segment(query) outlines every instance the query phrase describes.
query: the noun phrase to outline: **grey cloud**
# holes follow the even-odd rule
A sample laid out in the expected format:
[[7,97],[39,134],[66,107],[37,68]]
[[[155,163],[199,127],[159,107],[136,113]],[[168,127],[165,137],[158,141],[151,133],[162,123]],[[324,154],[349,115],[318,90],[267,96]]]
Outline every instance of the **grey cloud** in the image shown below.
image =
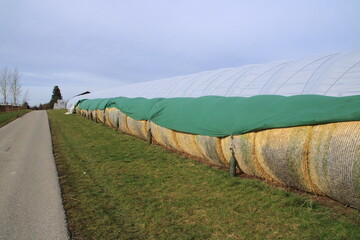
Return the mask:
[[[95,76],[92,84],[94,88],[105,88],[108,80],[119,84],[152,80],[201,71],[276,60],[295,59],[318,54],[349,51],[360,47],[360,2],[355,0],[315,1],[267,1],[263,0],[245,1],[217,1],[213,0],[189,1],[160,1],[132,1],[42,0],[3,0],[0,6],[0,66],[18,67],[20,71],[33,73],[33,76],[23,74],[23,84],[38,86],[47,86],[51,89],[55,83],[70,95],[81,88],[90,76]],[[73,73],[73,91],[67,83],[68,80],[59,78],[44,79],[35,75],[50,74],[53,78],[58,73]],[[34,99],[46,99],[49,93],[41,89],[30,93],[45,96],[37,98],[31,96],[32,104],[39,104]]]

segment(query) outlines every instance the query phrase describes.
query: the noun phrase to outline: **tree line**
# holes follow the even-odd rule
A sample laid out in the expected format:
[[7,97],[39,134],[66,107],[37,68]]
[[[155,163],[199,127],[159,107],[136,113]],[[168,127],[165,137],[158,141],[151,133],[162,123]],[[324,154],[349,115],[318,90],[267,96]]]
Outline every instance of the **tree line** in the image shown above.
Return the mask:
[[38,110],[47,109],[52,109],[54,108],[54,104],[57,103],[58,100],[62,100],[63,99],[61,93],[60,88],[58,86],[54,86],[52,94],[51,99],[48,103],[41,104],[40,103],[38,107],[33,107],[33,108]]
[[[0,71],[0,105],[17,106],[21,106],[29,109],[30,107],[28,103],[29,99],[29,95],[28,90],[24,92],[22,101],[19,99],[22,95],[21,75],[17,67],[12,70],[5,67]],[[62,97],[60,89],[58,86],[54,86],[53,93],[51,99],[48,103],[40,104],[37,106],[32,107],[32,109],[53,109],[54,105],[58,100],[62,100]]]
[[21,76],[19,71],[16,67],[14,70],[11,70],[6,67],[5,67],[1,70],[0,75],[0,95],[2,98],[0,102],[4,105],[13,105],[15,106],[24,105],[28,106],[28,102],[27,104],[28,98],[28,92],[26,91],[23,97],[23,102],[20,102],[20,99],[22,91],[21,81],[20,80]]

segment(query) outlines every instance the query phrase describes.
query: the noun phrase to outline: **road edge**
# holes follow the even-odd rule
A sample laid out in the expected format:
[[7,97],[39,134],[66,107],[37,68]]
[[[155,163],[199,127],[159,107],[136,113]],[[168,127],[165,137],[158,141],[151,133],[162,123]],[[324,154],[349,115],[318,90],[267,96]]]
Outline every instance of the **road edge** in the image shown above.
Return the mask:
[[68,216],[67,211],[64,206],[64,196],[63,189],[60,182],[59,174],[58,170],[57,161],[56,162],[57,157],[55,156],[53,138],[51,122],[49,117],[48,110],[44,110],[46,111],[47,118],[48,120],[48,124],[50,132],[51,148],[55,166],[58,182],[59,187],[60,191],[61,202],[63,210],[64,210],[65,224],[66,229],[68,238],[70,240],[72,240],[72,234],[69,228],[68,220]]

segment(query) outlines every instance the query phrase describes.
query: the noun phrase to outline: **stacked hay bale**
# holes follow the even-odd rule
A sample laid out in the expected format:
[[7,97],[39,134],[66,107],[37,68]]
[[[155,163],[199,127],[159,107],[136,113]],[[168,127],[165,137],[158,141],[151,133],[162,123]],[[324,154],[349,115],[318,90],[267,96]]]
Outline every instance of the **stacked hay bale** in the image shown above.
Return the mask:
[[[360,114],[356,106],[360,106],[360,96],[356,96],[344,98],[313,97],[288,98],[277,96],[273,98],[277,105],[282,101],[297,102],[293,106],[284,104],[282,109],[287,115],[269,108],[269,104],[262,108],[252,117],[254,106],[251,98],[244,99],[245,105],[241,102],[237,105],[243,107],[248,104],[251,108],[247,113],[237,117],[227,112],[222,112],[222,118],[215,121],[206,118],[202,119],[198,112],[206,117],[210,114],[203,109],[205,99],[211,112],[219,108],[221,101],[228,103],[238,101],[238,99],[221,98],[217,97],[199,99],[159,99],[153,100],[139,99],[133,100],[124,98],[108,99],[100,103],[95,111],[97,121],[104,123],[122,132],[146,139],[149,128],[153,138],[156,142],[169,148],[201,158],[221,167],[228,166],[231,156],[230,149],[233,145],[234,154],[241,172],[253,176],[286,185],[301,190],[327,196],[347,205],[360,209]],[[82,104],[77,106],[76,111],[83,115],[88,115],[94,111],[93,107]],[[306,105],[306,109],[300,109],[290,110],[300,102]],[[200,101],[199,108],[194,111],[190,111],[183,106],[195,106]],[[254,101],[258,104],[264,100],[268,101],[270,97],[257,97]],[[306,99],[314,101],[318,104],[306,104]],[[241,122],[241,129],[233,126],[239,126],[239,118],[246,122]],[[244,116],[252,121],[242,119]],[[213,99],[216,105],[210,104]],[[262,121],[254,123],[254,119]],[[227,122],[229,126],[221,126]],[[271,121],[267,119],[274,115]],[[282,121],[285,125],[278,124]],[[329,104],[322,105],[317,103]]]

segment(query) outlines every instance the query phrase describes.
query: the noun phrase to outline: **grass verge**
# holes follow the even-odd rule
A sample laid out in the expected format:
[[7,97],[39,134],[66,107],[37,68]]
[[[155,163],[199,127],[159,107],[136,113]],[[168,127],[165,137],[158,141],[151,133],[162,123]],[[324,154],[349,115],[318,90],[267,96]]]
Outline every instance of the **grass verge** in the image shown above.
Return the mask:
[[19,111],[3,112],[0,112],[0,127],[1,127],[7,124],[12,121],[30,111],[28,110],[23,110]]
[[54,150],[68,223],[73,239],[226,239],[360,239],[359,212],[354,209],[350,215],[344,215],[340,212],[326,207],[310,199],[266,184],[256,180],[235,178],[229,177],[227,173],[204,165],[193,160],[185,158],[155,145],[148,146],[145,141],[115,131],[103,125],[84,119],[77,115],[64,116],[64,111],[51,110],[47,112],[50,120]]

